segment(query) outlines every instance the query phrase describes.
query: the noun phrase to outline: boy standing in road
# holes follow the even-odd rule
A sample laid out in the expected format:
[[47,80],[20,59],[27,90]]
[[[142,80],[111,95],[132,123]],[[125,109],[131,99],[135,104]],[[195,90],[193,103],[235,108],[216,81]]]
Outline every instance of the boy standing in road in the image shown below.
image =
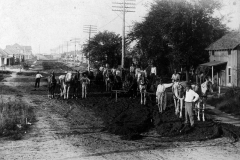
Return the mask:
[[90,80],[86,75],[84,72],[82,79],[81,77],[80,81],[82,84],[82,98],[86,98],[87,92],[87,86],[90,82]]
[[40,80],[43,76],[39,73],[39,70],[36,75],[35,84],[35,89],[38,88],[39,88],[40,84]]

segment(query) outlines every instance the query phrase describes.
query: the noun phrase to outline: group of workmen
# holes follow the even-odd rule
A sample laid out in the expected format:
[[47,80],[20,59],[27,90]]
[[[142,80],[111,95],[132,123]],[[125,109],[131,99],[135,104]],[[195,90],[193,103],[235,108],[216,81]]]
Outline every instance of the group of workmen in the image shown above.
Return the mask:
[[[163,105],[165,105],[163,102],[166,95],[165,90],[166,92],[166,88],[171,87],[173,87],[172,88],[174,103],[179,102],[180,102],[180,105],[183,106],[183,102],[185,102],[185,125],[186,123],[187,125],[190,119],[190,125],[192,129],[194,126],[194,116],[193,112],[194,104],[199,98],[199,96],[193,89],[192,91],[191,84],[189,83],[187,83],[185,90],[181,90],[177,87],[181,87],[183,86],[179,85],[180,79],[180,75],[178,74],[176,68],[171,78],[172,80],[172,85],[165,84],[164,85],[160,79],[159,84],[157,87],[156,96],[157,101],[158,99],[159,110],[159,112],[162,112],[162,108],[163,108],[167,107]],[[175,94],[173,93],[177,91],[179,93]],[[175,104],[175,108],[176,106],[178,104]],[[189,116],[189,120],[188,119]],[[180,113],[181,115],[181,112]],[[181,116],[180,117],[181,119]]]
[[[195,102],[199,99],[199,95],[191,89],[191,85],[189,84],[187,84],[186,88],[185,93],[182,94],[181,97],[176,97],[179,99],[184,99],[185,105],[185,123],[188,123],[188,116],[189,116],[191,127],[194,127],[193,108],[193,102]],[[178,74],[176,68],[171,78],[172,80],[172,85],[164,84],[163,84],[161,78],[157,87],[156,94],[157,103],[160,105],[164,105],[163,103],[164,99],[163,101],[164,96],[166,96],[166,88],[171,87],[173,88],[177,86],[176,85],[180,80],[180,75]],[[138,80],[141,75],[145,72],[145,76],[147,72],[140,67],[133,64],[130,67],[130,75]],[[108,70],[112,70],[111,71],[112,73],[116,75],[121,76],[121,70],[114,67],[111,69],[110,68],[108,63],[107,65],[106,63],[105,68],[103,64],[99,69],[100,72],[104,73]],[[36,76],[36,80],[35,87],[39,87],[40,80],[43,76],[38,72]],[[152,64],[151,67],[151,73],[149,74],[153,74],[156,75],[157,73],[156,66],[155,68]]]

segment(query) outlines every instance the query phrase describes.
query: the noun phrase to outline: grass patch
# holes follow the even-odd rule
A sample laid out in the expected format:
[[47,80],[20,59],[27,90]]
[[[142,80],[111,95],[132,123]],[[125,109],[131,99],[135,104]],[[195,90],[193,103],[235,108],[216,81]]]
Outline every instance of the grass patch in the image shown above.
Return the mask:
[[30,107],[24,104],[20,101],[19,102],[15,101],[11,101],[7,103],[4,103],[3,100],[2,101],[0,104],[0,136],[5,137],[10,137],[15,140],[20,140],[29,128],[30,124],[34,122],[35,120],[35,115],[32,107]]
[[1,81],[6,77],[11,75],[9,74],[13,73],[11,71],[1,70],[0,71],[0,81]]
[[208,99],[207,103],[213,106],[214,106],[220,110],[227,113],[235,115],[240,115],[240,88],[238,87],[230,87],[232,88],[228,88],[223,96],[219,97],[215,97]]
[[237,99],[231,98],[233,99],[226,100],[218,104],[217,107],[218,108],[222,111],[226,112],[227,113],[236,115],[240,115],[240,103],[239,99]]

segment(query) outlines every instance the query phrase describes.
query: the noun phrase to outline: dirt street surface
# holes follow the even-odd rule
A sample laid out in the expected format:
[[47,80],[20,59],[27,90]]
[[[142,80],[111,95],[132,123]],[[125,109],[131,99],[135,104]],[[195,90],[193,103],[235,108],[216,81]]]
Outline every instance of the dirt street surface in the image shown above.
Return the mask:
[[[0,84],[0,86],[4,91],[3,96],[4,100],[21,100],[22,102],[34,107],[37,121],[32,125],[30,130],[25,135],[22,140],[14,141],[7,138],[0,138],[0,159],[13,160],[13,159],[32,160],[39,159],[54,160],[67,159],[72,160],[76,159],[85,160],[99,160],[103,159],[110,160],[126,159],[137,160],[141,159],[144,160],[181,159],[204,160],[202,159],[210,160],[214,159],[219,160],[233,159],[240,160],[240,142],[232,143],[232,140],[228,138],[219,138],[206,141],[182,142],[162,142],[154,130],[144,134],[147,136],[140,140],[130,141],[120,139],[120,137],[104,131],[101,119],[96,116],[92,110],[82,105],[76,105],[76,101],[82,100],[60,100],[47,98],[47,91],[46,82],[42,82],[40,89],[34,90],[34,75],[30,80],[28,76],[18,75],[14,71],[10,77],[5,78]],[[70,112],[75,116],[68,117]]]

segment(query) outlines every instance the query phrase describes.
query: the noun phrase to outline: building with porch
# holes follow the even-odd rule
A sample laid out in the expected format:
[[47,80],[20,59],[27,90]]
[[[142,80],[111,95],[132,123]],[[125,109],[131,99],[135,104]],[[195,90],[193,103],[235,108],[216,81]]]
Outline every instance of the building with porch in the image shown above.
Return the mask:
[[6,65],[7,65],[8,54],[3,50],[0,48],[0,67],[2,67]]
[[205,49],[208,51],[209,55],[210,62],[202,64],[200,65],[210,67],[211,75],[213,83],[217,84],[221,86],[240,86],[240,32],[230,32],[215,42],[213,43],[208,47]]

